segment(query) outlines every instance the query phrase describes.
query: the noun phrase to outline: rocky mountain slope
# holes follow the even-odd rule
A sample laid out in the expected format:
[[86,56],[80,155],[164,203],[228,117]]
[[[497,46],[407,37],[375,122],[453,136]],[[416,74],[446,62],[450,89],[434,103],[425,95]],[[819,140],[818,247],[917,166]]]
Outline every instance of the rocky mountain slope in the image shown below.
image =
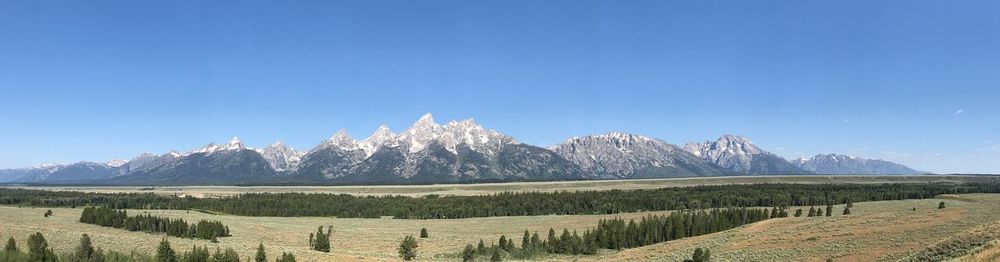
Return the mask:
[[927,174],[928,172],[915,170],[906,166],[888,161],[875,159],[868,159],[851,156],[835,154],[821,154],[808,158],[800,158],[791,162],[800,168],[818,174]]
[[811,172],[800,169],[783,158],[761,149],[755,145],[746,137],[731,135],[724,135],[715,141],[706,141],[702,143],[689,143],[684,146],[684,150],[735,173],[748,175],[769,174],[806,174]]
[[307,152],[298,151],[279,141],[262,149],[249,148],[236,138],[225,144],[212,144],[183,153],[175,151],[159,155],[144,153],[128,161],[115,160],[104,163],[86,162],[0,170],[0,182],[27,183],[63,183],[129,185],[235,185],[258,184],[356,184],[389,183],[393,184],[504,181],[607,179],[741,175],[827,173],[832,174],[916,174],[921,172],[887,161],[860,159],[836,155],[823,155],[791,162],[758,147],[745,137],[726,135],[715,141],[687,144],[682,148],[659,139],[618,132],[572,138],[550,148],[543,148],[522,143],[512,137],[481,126],[471,119],[438,124],[431,114],[426,114],[399,134],[383,124],[365,139],[355,140],[343,129]]
[[611,179],[626,178],[676,177],[691,176],[710,176],[727,175],[727,171],[692,154],[662,140],[618,132],[613,132],[606,134],[572,138],[551,148],[558,154],[574,163],[587,172],[601,178]]

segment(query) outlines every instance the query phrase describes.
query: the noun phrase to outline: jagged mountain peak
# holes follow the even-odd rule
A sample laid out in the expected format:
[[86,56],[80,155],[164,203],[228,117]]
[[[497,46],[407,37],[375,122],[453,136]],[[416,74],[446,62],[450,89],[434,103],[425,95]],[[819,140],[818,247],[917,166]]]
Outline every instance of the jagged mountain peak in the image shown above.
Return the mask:
[[379,147],[385,145],[394,146],[397,144],[391,144],[386,142],[394,140],[397,136],[388,126],[383,124],[378,127],[371,135],[359,143],[359,147],[364,151],[367,157],[372,155]]
[[712,163],[735,172],[745,174],[802,174],[808,172],[797,167],[788,161],[778,156],[768,152],[756,146],[749,138],[742,136],[728,134],[722,136],[715,141],[706,141],[702,143],[689,143],[684,146],[683,150],[687,151]]
[[860,157],[838,154],[818,154],[808,158],[800,158],[792,162],[798,167],[811,172],[826,174],[925,174],[929,172],[919,171],[900,164],[889,161],[878,159],[868,159]]
[[428,112],[423,115],[416,121],[414,125],[425,124],[436,124],[436,123],[432,114],[433,113]]
[[229,146],[233,146],[244,147],[243,143],[242,142],[239,137],[234,137],[236,136],[232,137],[228,144]]
[[279,140],[269,146],[258,151],[264,159],[276,172],[294,171],[296,169],[304,153],[298,151]]
[[608,132],[610,133],[571,138],[553,147],[553,151],[590,172],[606,178],[690,176],[726,174],[723,170],[673,145],[661,140],[622,132]]
[[194,150],[186,154],[180,156],[200,153],[211,154],[216,152],[225,151],[229,151],[249,149],[238,137],[234,137],[226,144],[220,144],[210,143],[204,147]]
[[332,145],[344,150],[354,150],[358,148],[358,142],[349,135],[345,129],[341,129],[326,142]]
[[128,162],[127,160],[119,159],[114,159],[110,160],[105,163],[104,164],[110,167],[119,167],[127,163]]
[[443,145],[447,150],[453,153],[457,153],[457,146],[464,144],[473,150],[491,155],[502,146],[508,144],[518,144],[519,142],[511,137],[490,129],[486,129],[470,118],[462,121],[451,121],[441,128],[437,141]]
[[399,141],[408,145],[408,152],[413,153],[418,152],[424,149],[427,145],[429,143],[437,138],[441,130],[441,126],[435,122],[433,117],[429,112],[419,119],[408,129],[398,136]]

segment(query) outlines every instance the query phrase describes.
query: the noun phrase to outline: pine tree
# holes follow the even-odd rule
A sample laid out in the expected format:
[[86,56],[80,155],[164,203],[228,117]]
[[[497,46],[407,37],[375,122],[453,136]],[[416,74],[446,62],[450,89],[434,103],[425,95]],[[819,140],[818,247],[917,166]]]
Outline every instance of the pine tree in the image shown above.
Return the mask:
[[9,252],[14,252],[14,253],[18,252],[15,239],[13,237],[9,237],[9,238],[4,249],[4,251]]
[[539,246],[541,242],[540,237],[537,232],[538,231],[535,231],[532,236],[531,239],[531,246],[534,248],[540,247]]
[[938,209],[944,209],[945,207],[945,202],[940,202],[938,206]]
[[426,228],[422,228],[420,232],[420,238],[427,238],[429,237],[428,232]]
[[55,255],[49,248],[47,242],[43,236],[40,232],[37,232],[31,235],[30,235],[28,240],[29,254],[28,254],[31,261],[40,261],[44,262],[49,261],[54,261],[57,259]]
[[824,216],[824,212],[823,209],[819,209],[818,207],[817,211],[817,215],[815,215],[820,217]]
[[826,208],[825,216],[829,217],[832,216],[833,210],[833,206],[830,204],[828,204]]
[[330,241],[330,236],[332,233],[332,227],[328,227],[327,232],[324,232],[322,226],[319,226],[316,233],[310,235],[310,241],[312,244],[312,249],[315,250],[325,252],[330,252],[331,248]]
[[274,262],[296,262],[296,258],[295,257],[292,253],[285,252]]
[[495,262],[502,261],[503,260],[499,250],[493,250],[493,252],[490,258],[490,260],[491,262]]
[[483,239],[480,239],[480,240],[477,246],[476,253],[479,254],[485,254],[486,248]]
[[228,248],[222,253],[221,254],[217,248],[215,255],[213,255],[214,262],[240,262],[239,256],[238,254],[235,250],[231,248]]
[[817,215],[817,213],[815,207],[810,207],[809,211],[807,215],[807,217],[813,217]]
[[406,236],[401,242],[399,247],[397,251],[401,258],[406,261],[409,261],[415,258],[416,256],[418,245],[416,238],[412,236]]
[[571,253],[572,249],[571,243],[572,239],[571,240],[572,237],[568,229],[564,229],[564,230],[559,239],[558,243],[558,252],[556,253],[561,253],[565,254],[567,253]]
[[521,248],[524,249],[529,249],[531,246],[531,238],[530,234],[528,230],[525,230],[522,239]]
[[499,246],[501,249],[509,251],[507,245],[507,240],[505,236],[506,235],[502,235],[499,239]]
[[851,213],[849,207],[845,207],[843,211],[843,215],[850,215]]
[[76,249],[73,257],[79,261],[90,261],[94,257],[95,253],[90,237],[87,234],[83,234],[81,237],[79,246]]
[[170,245],[166,238],[163,238],[160,243],[157,249],[156,257],[155,258],[157,262],[177,262],[178,260],[176,254]]
[[463,261],[472,261],[475,257],[475,251],[472,245],[471,244],[467,244],[463,250],[462,255]]
[[803,214],[803,212],[801,208],[799,209],[797,209],[794,215],[794,217],[801,217]]
[[262,243],[260,243],[256,252],[255,257],[255,262],[267,262],[266,253],[265,248]]

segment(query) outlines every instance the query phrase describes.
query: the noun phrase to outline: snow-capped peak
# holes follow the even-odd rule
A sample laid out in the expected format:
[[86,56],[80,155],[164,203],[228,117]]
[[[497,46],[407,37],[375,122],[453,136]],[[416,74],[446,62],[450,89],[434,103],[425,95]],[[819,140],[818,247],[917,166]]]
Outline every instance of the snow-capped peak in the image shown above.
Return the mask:
[[281,172],[295,170],[300,162],[302,157],[304,154],[295,150],[295,149],[286,145],[286,144],[279,140],[264,149],[258,151],[261,155],[275,171]]
[[441,128],[440,132],[437,136],[437,140],[448,150],[453,153],[457,153],[457,146],[463,144],[476,151],[488,154],[492,154],[501,146],[505,144],[514,144],[518,142],[512,138],[502,134],[494,130],[486,129],[479,125],[472,119],[460,121],[452,121]]
[[389,127],[385,125],[380,125],[369,137],[358,143],[358,145],[361,149],[365,151],[366,157],[371,156],[380,146],[385,145],[392,146],[396,146],[396,144],[387,142],[393,141],[397,136],[397,135],[393,133]]
[[126,160],[118,159],[113,159],[105,163],[107,166],[114,167],[119,167],[127,163],[127,161]]
[[237,137],[232,137],[229,143],[230,146],[237,145],[243,146],[241,140]]
[[357,142],[349,135],[345,129],[340,129],[335,135],[330,138],[329,143],[342,149],[347,150],[353,150],[358,148]]
[[423,123],[426,124],[434,124],[436,125],[433,115],[429,112],[421,116],[414,125],[419,125]]
[[221,151],[239,150],[244,149],[248,149],[241,141],[238,137],[233,137],[227,144],[223,145],[215,144],[216,143],[211,143],[202,148],[191,151],[187,155],[198,153],[204,153],[209,154]]
[[425,148],[427,144],[437,138],[441,130],[441,126],[435,122],[431,113],[427,113],[419,119],[408,129],[401,134],[398,138],[400,141],[409,145],[409,152],[413,153],[418,152]]

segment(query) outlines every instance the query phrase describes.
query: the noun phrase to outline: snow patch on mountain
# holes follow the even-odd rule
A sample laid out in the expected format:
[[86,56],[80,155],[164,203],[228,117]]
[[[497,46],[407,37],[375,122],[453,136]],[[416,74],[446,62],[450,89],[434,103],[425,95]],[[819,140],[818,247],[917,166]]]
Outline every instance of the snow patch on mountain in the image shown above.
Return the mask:
[[303,157],[304,153],[297,151],[280,140],[258,151],[261,155],[275,171],[281,173],[296,170]]
[[819,154],[809,158],[800,158],[791,162],[798,167],[811,172],[822,174],[927,174],[928,172],[915,170],[904,165],[888,161],[877,159],[867,159],[854,156],[841,155],[837,154]]

